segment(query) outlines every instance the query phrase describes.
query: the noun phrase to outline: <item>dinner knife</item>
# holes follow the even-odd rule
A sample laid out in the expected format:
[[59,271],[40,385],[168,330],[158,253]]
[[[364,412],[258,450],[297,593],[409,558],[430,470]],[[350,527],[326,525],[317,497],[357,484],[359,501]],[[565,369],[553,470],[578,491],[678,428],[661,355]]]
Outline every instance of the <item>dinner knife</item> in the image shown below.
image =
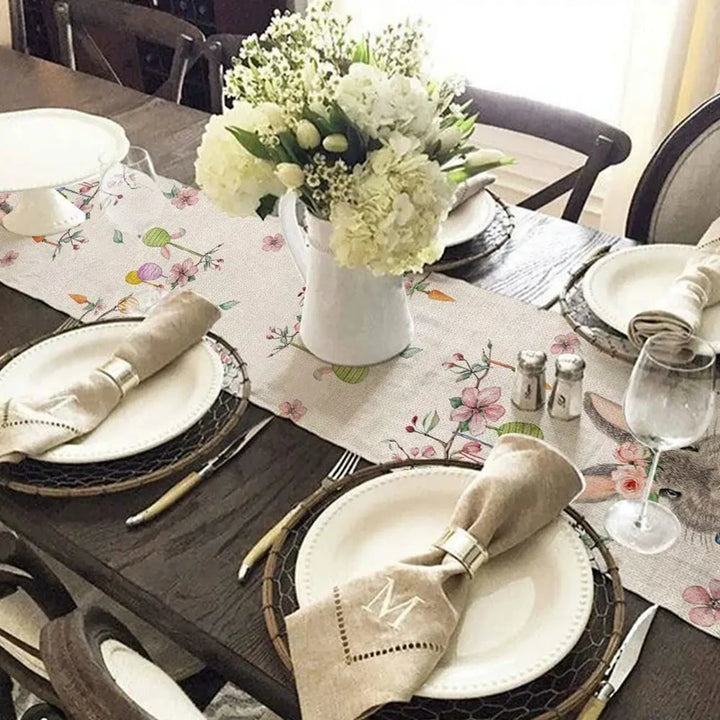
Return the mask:
[[636,665],[647,635],[659,606],[653,605],[642,613],[635,622],[615,655],[597,692],[592,696],[578,716],[578,720],[597,720],[600,716],[609,700],[620,688]]
[[139,513],[129,517],[126,521],[127,527],[134,527],[150,520],[166,510],[186,494],[200,482],[214,473],[240,453],[252,440],[258,434],[273,420],[275,416],[271,416],[253,426],[238,438],[235,439],[198,471],[192,471],[151,505]]

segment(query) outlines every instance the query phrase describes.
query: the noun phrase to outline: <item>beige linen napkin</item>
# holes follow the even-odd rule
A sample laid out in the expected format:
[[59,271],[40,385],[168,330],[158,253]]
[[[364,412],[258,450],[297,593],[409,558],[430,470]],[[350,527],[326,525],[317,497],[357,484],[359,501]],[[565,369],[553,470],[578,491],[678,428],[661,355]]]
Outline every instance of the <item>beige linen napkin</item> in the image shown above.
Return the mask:
[[[334,588],[330,596],[285,618],[303,720],[352,720],[390,701],[407,701],[425,681],[443,655],[462,615],[471,578],[461,563],[443,551],[431,548],[438,538],[427,537],[428,553],[389,565],[382,570]],[[448,526],[466,529],[490,558],[500,554],[519,544],[554,519],[584,487],[583,476],[561,453],[542,441],[523,435],[501,436],[478,475],[460,497]]]
[[[0,462],[19,462],[27,455],[36,456],[51,448],[86,434],[99,425],[111,412],[123,397],[120,387],[111,376],[97,368],[89,375],[48,396],[32,396],[0,399]],[[124,361],[141,382],[160,370],[199,341],[220,316],[219,308],[192,291],[184,291],[170,296],[153,310],[151,314],[131,332],[113,353],[113,358]]]
[[478,174],[459,184],[455,191],[450,210],[452,212],[468,200],[495,182],[496,177],[490,173],[484,172]]
[[687,262],[681,274],[674,282],[660,304],[656,307],[638,313],[631,320],[628,326],[628,337],[639,349],[648,338],[662,332],[670,332],[684,335],[696,333],[700,325],[703,309],[720,302],[720,241],[714,224],[699,241],[692,256]]

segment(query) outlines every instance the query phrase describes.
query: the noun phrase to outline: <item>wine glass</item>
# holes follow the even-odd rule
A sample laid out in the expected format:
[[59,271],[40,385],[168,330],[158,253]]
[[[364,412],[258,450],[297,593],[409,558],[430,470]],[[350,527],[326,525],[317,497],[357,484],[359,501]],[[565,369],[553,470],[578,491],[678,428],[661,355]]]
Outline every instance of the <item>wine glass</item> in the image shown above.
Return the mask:
[[163,206],[163,196],[157,182],[157,177],[152,160],[147,150],[137,146],[131,146],[123,160],[119,163],[110,161],[102,155],[99,159],[101,170],[101,208],[117,233],[121,234],[119,240],[129,237],[141,237],[145,231],[157,225]]
[[605,526],[609,535],[620,544],[645,554],[659,553],[671,547],[679,537],[681,529],[678,519],[670,510],[656,502],[650,502],[652,488],[662,451],[685,447],[704,435],[713,417],[714,399],[715,352],[707,342],[695,336],[664,332],[647,339],[633,369],[624,402],[624,415],[629,430],[638,441],[654,451],[641,499],[624,499],[614,504],[606,515]]

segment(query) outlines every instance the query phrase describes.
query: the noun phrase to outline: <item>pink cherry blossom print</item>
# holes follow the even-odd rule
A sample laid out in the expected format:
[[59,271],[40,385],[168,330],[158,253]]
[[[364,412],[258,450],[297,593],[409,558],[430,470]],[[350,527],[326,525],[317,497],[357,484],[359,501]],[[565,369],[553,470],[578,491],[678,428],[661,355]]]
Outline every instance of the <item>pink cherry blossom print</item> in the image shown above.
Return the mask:
[[285,240],[282,234],[277,234],[273,236],[267,236],[263,238],[262,250],[268,252],[277,252],[281,250],[285,244]]
[[430,446],[425,446],[422,450],[422,456],[425,458],[430,458],[435,456],[436,455],[436,451],[434,447]]
[[497,403],[501,394],[501,388],[496,386],[487,388],[481,390],[473,387],[466,387],[461,394],[462,404],[453,410],[450,416],[451,420],[459,422],[468,421],[469,430],[472,435],[477,436],[483,433],[487,426],[487,421],[495,421],[501,418],[505,413],[505,409]]
[[550,350],[552,354],[572,353],[576,352],[579,347],[579,339],[575,333],[568,333],[566,334],[560,334],[556,336]]
[[689,604],[695,606],[689,612],[689,618],[692,623],[702,627],[710,627],[720,622],[720,579],[711,579],[707,589],[699,585],[687,587],[682,594],[683,600]]
[[199,199],[197,189],[185,187],[180,189],[175,197],[171,200],[171,204],[177,208],[182,209],[188,206],[191,206],[197,203]]
[[168,277],[172,285],[182,287],[186,285],[188,281],[193,281],[198,271],[197,265],[193,263],[192,259],[189,258],[181,263],[176,263],[171,268]]
[[0,258],[0,268],[8,267],[13,264],[18,257],[19,257],[19,253],[13,250],[8,250],[2,258]]
[[649,454],[648,448],[634,441],[626,441],[617,447],[614,453],[615,459],[619,462],[625,464],[633,464],[644,467],[646,466]]
[[287,401],[281,403],[279,407],[279,415],[290,419],[294,422],[299,422],[302,417],[306,414],[307,410],[300,400],[296,399],[291,402]]
[[630,465],[624,465],[615,469],[611,474],[611,478],[615,483],[615,489],[624,499],[636,499],[641,497],[647,480],[644,469]]

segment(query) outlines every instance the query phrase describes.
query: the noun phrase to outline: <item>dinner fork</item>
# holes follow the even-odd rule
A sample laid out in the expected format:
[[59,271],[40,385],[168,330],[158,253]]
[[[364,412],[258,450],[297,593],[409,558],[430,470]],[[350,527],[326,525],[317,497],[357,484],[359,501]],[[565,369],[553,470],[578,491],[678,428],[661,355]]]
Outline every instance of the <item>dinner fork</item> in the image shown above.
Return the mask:
[[[238,574],[238,581],[243,582],[250,570],[261,557],[271,548],[281,531],[294,520],[296,516],[303,508],[303,501],[295,506],[258,541],[247,554],[241,564]],[[334,466],[320,482],[320,488],[315,492],[332,489],[338,481],[354,472],[361,458],[357,453],[346,450]]]

